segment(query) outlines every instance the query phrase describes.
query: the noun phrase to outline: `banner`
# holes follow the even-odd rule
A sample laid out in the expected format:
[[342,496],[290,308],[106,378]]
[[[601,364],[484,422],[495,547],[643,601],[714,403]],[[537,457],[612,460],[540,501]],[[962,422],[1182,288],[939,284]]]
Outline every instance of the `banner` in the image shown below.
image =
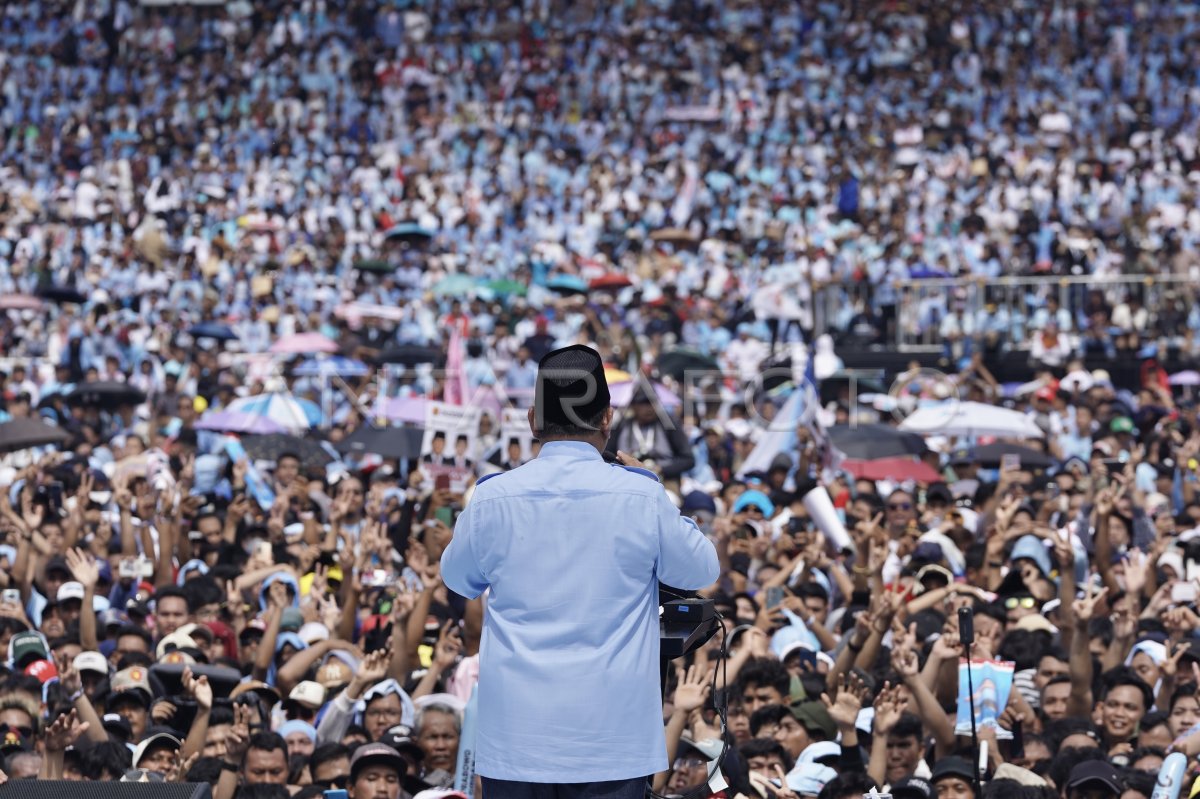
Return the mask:
[[505,408],[501,410],[500,429],[500,465],[509,469],[533,459],[533,438],[526,411],[515,408]]
[[[1011,740],[1012,733],[998,726],[999,718],[1007,705],[1012,688],[1015,663],[993,660],[971,660],[970,665],[974,694],[975,725],[979,729],[986,727],[995,728],[997,740]],[[971,708],[967,661],[961,658],[959,668],[959,685],[955,731],[957,735],[971,736]]]
[[478,407],[456,406],[440,402],[432,401],[425,404],[425,422],[420,467],[429,482],[435,486],[439,478],[448,478],[450,490],[459,493],[465,491],[476,471],[476,464],[471,454],[476,448],[481,412]]
[[464,711],[455,772],[454,790],[463,792],[469,799],[475,799],[475,772],[476,722],[478,703],[478,686],[476,682]]

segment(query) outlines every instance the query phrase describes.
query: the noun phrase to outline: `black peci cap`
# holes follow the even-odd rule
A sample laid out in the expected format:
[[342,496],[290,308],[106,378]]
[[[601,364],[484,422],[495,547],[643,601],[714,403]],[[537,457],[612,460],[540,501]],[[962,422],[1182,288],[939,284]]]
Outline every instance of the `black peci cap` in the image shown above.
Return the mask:
[[610,405],[610,393],[604,373],[603,362],[598,352],[585,345],[573,345],[547,353],[539,362],[535,393],[535,424],[540,431],[550,424],[588,428],[590,421]]

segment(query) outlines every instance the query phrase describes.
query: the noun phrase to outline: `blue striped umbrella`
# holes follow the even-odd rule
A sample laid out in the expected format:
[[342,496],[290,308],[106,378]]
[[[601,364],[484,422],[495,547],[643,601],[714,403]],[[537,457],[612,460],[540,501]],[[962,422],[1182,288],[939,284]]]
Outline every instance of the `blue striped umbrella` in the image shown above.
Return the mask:
[[361,361],[343,356],[335,356],[328,358],[316,358],[307,360],[294,369],[293,374],[303,377],[328,377],[332,376],[351,377],[361,377],[370,374],[370,367]]
[[267,418],[289,431],[303,431],[320,424],[322,420],[321,411],[315,403],[280,392],[273,392],[237,399],[229,405],[228,410]]

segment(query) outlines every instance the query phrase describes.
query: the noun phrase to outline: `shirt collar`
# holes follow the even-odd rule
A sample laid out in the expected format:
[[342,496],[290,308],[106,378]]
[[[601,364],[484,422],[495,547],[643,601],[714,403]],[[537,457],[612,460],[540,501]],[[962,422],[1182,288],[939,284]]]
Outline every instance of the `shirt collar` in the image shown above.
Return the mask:
[[543,444],[538,457],[572,457],[576,458],[602,460],[601,454],[593,445],[586,442],[578,441],[563,440],[546,442]]

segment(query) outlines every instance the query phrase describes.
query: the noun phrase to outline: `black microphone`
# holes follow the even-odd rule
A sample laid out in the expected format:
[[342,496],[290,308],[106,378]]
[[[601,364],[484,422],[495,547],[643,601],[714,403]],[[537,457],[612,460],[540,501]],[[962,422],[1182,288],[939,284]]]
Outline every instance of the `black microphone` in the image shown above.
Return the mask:
[[974,642],[973,613],[973,609],[969,607],[963,607],[958,610],[959,630],[959,635],[960,643],[969,648]]

